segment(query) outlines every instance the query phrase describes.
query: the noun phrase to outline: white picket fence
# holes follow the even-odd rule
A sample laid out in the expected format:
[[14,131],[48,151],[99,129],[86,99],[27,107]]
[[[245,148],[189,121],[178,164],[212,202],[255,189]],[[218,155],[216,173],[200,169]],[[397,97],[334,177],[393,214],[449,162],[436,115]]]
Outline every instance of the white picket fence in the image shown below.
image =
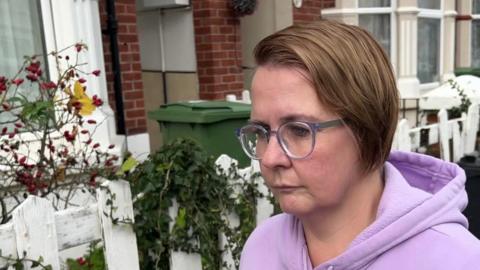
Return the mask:
[[[11,223],[0,225],[0,248],[3,257],[22,258],[26,252],[26,258],[36,260],[41,256],[45,265],[51,265],[53,270],[63,269],[59,254],[60,251],[85,244],[97,240],[103,240],[106,264],[110,270],[134,270],[139,269],[139,264],[135,234],[131,225],[122,223],[112,225],[112,217],[103,213],[110,213],[111,206],[108,202],[114,195],[113,204],[116,209],[112,213],[115,218],[133,221],[133,211],[130,187],[127,181],[121,180],[117,181],[105,181],[104,188],[97,189],[97,202],[83,207],[72,208],[55,212],[50,202],[46,199],[34,196],[30,196],[18,207],[14,210]],[[0,267],[5,266],[7,261],[0,259]],[[30,269],[30,263],[25,263],[25,269]],[[107,192],[107,188],[111,193]]]
[[[440,158],[447,161],[458,162],[465,154],[469,154],[475,151],[477,137],[477,133],[479,129],[479,104],[473,104],[468,108],[468,112],[463,114],[462,117],[448,120],[446,109],[441,109],[438,113],[438,123],[418,127],[410,128],[407,120],[403,119],[399,121],[392,146],[393,149],[407,151],[418,151],[424,146],[439,143],[440,149]],[[427,140],[421,144],[422,132]],[[453,149],[453,153],[449,150]]]

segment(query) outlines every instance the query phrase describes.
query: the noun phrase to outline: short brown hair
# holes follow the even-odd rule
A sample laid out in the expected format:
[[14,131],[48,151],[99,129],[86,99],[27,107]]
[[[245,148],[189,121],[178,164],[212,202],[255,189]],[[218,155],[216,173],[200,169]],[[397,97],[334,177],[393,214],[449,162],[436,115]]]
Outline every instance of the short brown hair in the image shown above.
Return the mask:
[[389,59],[381,47],[368,32],[358,27],[328,20],[320,20],[313,23],[288,27],[263,39],[256,47],[254,55],[258,66],[275,65],[298,68],[305,71],[314,87],[317,91],[320,102],[332,111],[342,117],[354,134],[360,149],[360,158],[366,172],[376,169],[384,163],[388,157],[397,123],[398,117],[399,96],[395,79]]

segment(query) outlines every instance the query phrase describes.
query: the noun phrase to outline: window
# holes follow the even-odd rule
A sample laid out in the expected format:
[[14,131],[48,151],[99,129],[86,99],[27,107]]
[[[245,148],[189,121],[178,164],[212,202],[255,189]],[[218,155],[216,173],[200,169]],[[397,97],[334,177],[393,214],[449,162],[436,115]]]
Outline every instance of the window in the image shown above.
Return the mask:
[[418,7],[422,9],[440,9],[440,1],[436,0],[418,0]]
[[22,63],[25,55],[44,54],[45,51],[42,33],[43,33],[42,27],[40,6],[38,1],[24,0],[6,0],[0,2],[0,41],[2,45],[0,48],[0,74],[10,77],[15,75]]
[[418,24],[417,47],[418,50],[417,73],[418,78],[421,83],[430,83],[439,81],[440,67],[441,22],[442,18],[439,1],[435,0],[418,0],[418,5],[420,9],[420,12],[418,16]]
[[[16,74],[23,63],[24,56],[39,55],[45,55],[45,45],[43,35],[43,31],[40,5],[40,1],[22,0],[5,0],[0,2],[0,45],[0,76],[12,77]],[[26,97],[33,97],[38,93],[25,89],[19,89]],[[2,122],[8,121],[13,117],[5,112],[0,115]],[[45,75],[49,71],[46,67],[46,56],[41,60]]]
[[472,7],[472,16],[471,39],[471,66],[473,67],[480,68],[480,0],[473,0]]
[[391,5],[391,1],[389,0],[359,0],[359,6],[360,8],[377,7],[390,7]]
[[392,22],[393,18],[392,16],[393,12],[391,2],[390,0],[358,0],[359,14],[359,26],[369,31],[381,45],[390,58],[393,60],[392,53],[393,50],[392,45]]

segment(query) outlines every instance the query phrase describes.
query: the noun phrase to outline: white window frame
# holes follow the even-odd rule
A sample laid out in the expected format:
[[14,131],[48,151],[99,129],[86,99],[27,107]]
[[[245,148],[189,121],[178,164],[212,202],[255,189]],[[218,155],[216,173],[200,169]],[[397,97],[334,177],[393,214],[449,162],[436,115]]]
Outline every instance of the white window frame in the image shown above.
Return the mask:
[[[38,3],[40,6],[41,14],[39,14],[41,17],[41,29],[43,32],[43,37],[45,49],[44,52],[48,53],[56,49],[55,44],[55,39],[51,9],[50,0],[39,0]],[[48,73],[51,79],[54,80],[53,78],[57,78],[58,73],[55,67],[55,63],[47,58],[49,57],[45,57],[47,63],[41,63],[44,65],[44,69],[48,70]],[[31,142],[38,140],[41,136],[41,132],[23,132],[20,135],[24,141]],[[0,136],[0,140],[8,139],[8,135]],[[55,137],[61,137],[60,133],[52,135]]]
[[[42,19],[42,26],[45,44],[45,48],[47,53],[61,49],[71,45],[75,42],[87,42],[89,46],[89,50],[85,60],[89,65],[91,69],[101,69],[100,77],[90,77],[87,83],[91,95],[97,94],[105,102],[101,109],[97,109],[89,118],[94,119],[101,124],[91,128],[96,130],[94,136],[94,140],[104,145],[116,144],[117,146],[112,153],[119,155],[124,152],[123,147],[125,147],[125,136],[116,134],[115,120],[113,111],[108,102],[108,98],[105,73],[105,68],[102,49],[101,32],[98,10],[98,1],[94,0],[86,0],[82,1],[70,0],[39,0]],[[56,80],[58,73],[55,61],[50,60],[45,64],[45,69],[48,69],[51,79]],[[41,132],[26,132],[19,134],[26,141],[37,141]],[[53,137],[57,136],[62,137],[62,134],[53,133]],[[87,39],[78,40],[79,35]],[[0,140],[7,137],[1,136]],[[53,22],[63,22],[56,24]]]
[[[443,43],[444,37],[444,11],[443,0],[440,4],[440,9],[429,9],[419,8],[418,18],[422,18],[439,19],[440,21],[440,30],[439,43],[440,41],[438,54],[439,60],[438,65],[438,71],[439,81],[435,82],[425,83],[420,83],[420,89],[421,93],[427,90],[430,90],[440,86],[440,78],[443,73],[443,60],[444,62],[443,55],[444,47]],[[418,55],[417,57],[417,67],[418,65]],[[417,49],[417,55],[418,53],[418,47]]]
[[[46,52],[48,53],[52,51],[57,50],[56,46],[54,28],[53,22],[52,9],[50,0],[40,0],[40,5],[42,20],[42,28],[44,36],[45,46]],[[58,77],[57,71],[55,67],[55,63],[54,63],[47,58],[47,62],[49,73],[52,79]]]
[[[472,0],[472,7],[471,5],[472,11],[471,9],[472,26],[474,21],[480,21],[480,13],[478,14],[474,14],[473,11],[474,13],[473,6],[473,2],[476,0]],[[473,67],[473,58],[472,59],[473,54],[473,48],[472,44],[473,32],[471,28],[470,32],[470,36],[469,34],[470,39],[470,43],[471,53],[470,58],[472,58],[470,61],[471,65],[469,66]],[[479,68],[480,68],[480,67],[476,67]]]
[[359,7],[360,0],[356,0],[356,13],[359,15],[366,15],[385,14],[389,14],[390,16],[390,60],[395,71],[397,68],[397,52],[398,54],[397,45],[397,25],[396,21],[397,21],[395,10],[397,6],[397,0],[391,0],[390,7]]

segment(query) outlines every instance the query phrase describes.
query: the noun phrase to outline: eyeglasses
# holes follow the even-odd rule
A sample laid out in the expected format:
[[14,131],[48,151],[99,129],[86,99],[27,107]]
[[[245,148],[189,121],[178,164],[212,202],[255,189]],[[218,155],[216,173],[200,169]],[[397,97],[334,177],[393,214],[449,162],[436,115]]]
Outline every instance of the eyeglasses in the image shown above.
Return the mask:
[[248,124],[236,131],[238,137],[241,143],[243,149],[248,156],[253,159],[258,160],[262,159],[272,135],[275,134],[280,146],[287,156],[293,159],[302,159],[308,157],[314,149],[316,137],[316,133],[327,128],[343,125],[343,121],[340,119],[333,120],[324,122],[314,123],[302,121],[292,121],[282,124],[276,131],[255,123]]

